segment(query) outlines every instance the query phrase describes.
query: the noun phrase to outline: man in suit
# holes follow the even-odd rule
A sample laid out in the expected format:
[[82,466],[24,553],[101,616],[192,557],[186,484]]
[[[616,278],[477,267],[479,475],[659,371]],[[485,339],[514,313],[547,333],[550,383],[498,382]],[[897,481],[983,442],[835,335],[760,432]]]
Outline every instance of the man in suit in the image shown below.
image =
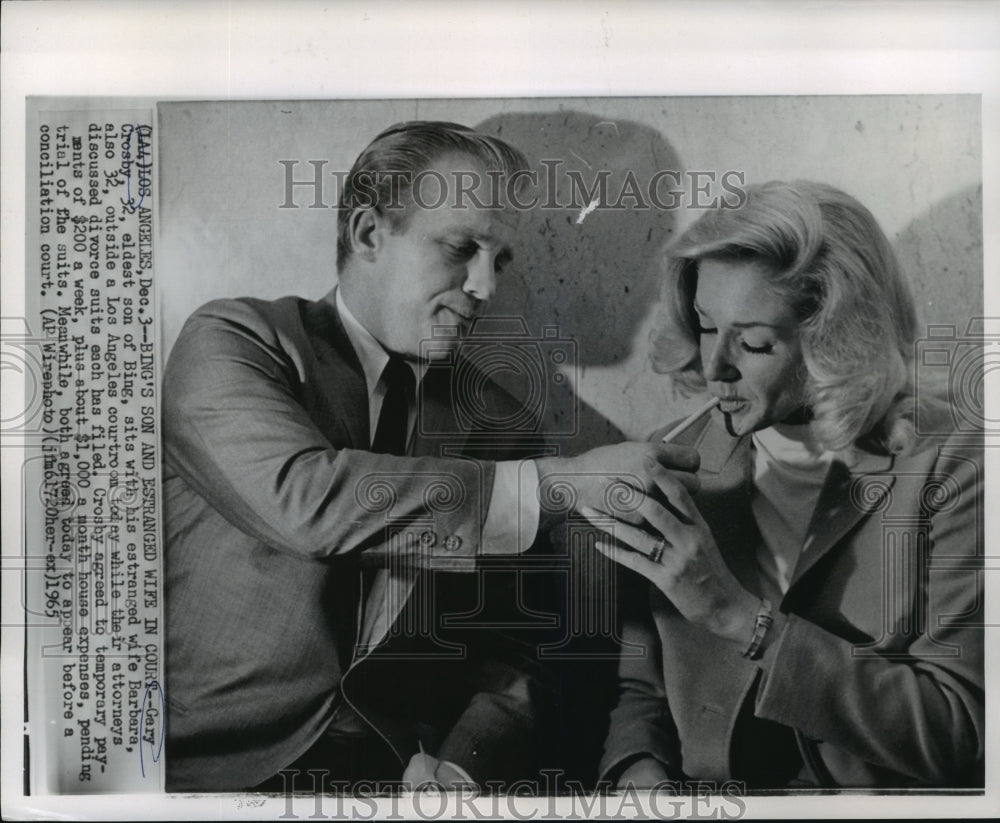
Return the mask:
[[[543,677],[528,645],[496,630],[517,607],[516,575],[474,574],[488,558],[513,557],[529,549],[554,515],[538,505],[547,485],[571,476],[579,504],[602,505],[610,485],[624,478],[640,495],[652,488],[650,462],[691,470],[695,459],[687,450],[625,443],[574,458],[542,457],[538,446],[505,434],[496,421],[518,419],[523,407],[479,370],[462,368],[461,345],[509,261],[516,216],[509,198],[527,161],[510,145],[454,124],[415,122],[388,129],[366,147],[345,180],[338,217],[338,287],[320,300],[218,300],[191,316],[169,357],[163,387],[166,606],[167,790],[314,789],[314,769],[336,781],[433,777],[444,782],[530,777]],[[444,200],[419,188],[431,178],[447,195]]]

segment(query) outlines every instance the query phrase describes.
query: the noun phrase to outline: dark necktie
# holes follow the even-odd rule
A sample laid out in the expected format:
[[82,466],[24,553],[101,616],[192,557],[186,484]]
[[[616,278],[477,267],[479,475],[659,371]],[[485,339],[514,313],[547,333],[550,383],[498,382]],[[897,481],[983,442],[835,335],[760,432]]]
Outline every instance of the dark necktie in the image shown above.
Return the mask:
[[[371,447],[371,452],[403,456],[406,452],[409,404],[415,392],[415,379],[413,371],[402,358],[392,355],[379,378],[385,387],[385,393]],[[356,643],[359,623],[364,613],[364,602],[368,597],[373,582],[376,569],[372,567],[366,568],[359,566],[359,574],[351,579],[352,593],[346,602],[352,603],[350,618],[344,618],[345,623],[354,625],[354,630],[347,638],[353,637]],[[344,658],[349,660],[354,658],[353,643],[350,648],[343,650]]]
[[381,378],[386,389],[372,446],[372,452],[399,455],[406,454],[409,406],[415,391],[415,377],[412,369],[402,358],[392,355],[384,369]]

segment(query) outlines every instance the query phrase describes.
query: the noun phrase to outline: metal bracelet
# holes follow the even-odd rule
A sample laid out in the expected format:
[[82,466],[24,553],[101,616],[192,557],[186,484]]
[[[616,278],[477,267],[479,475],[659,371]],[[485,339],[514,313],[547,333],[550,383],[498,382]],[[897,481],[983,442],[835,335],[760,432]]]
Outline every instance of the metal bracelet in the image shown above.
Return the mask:
[[772,603],[766,598],[761,598],[760,608],[755,618],[752,637],[747,648],[743,653],[742,657],[752,660],[758,659],[762,651],[761,647],[766,634],[773,624],[772,609]]

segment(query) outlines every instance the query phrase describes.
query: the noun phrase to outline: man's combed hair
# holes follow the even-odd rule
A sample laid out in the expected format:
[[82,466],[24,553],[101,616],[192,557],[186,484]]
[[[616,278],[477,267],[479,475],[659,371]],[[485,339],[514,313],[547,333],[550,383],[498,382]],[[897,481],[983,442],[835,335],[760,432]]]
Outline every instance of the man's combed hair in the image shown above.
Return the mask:
[[[449,154],[463,155],[473,161],[486,172],[500,172],[501,177],[507,179],[529,168],[528,160],[519,150],[498,138],[477,132],[463,125],[441,121],[411,121],[395,125],[382,132],[361,152],[344,181],[338,208],[337,264],[340,269],[351,254],[350,223],[353,215],[358,209],[380,208],[397,231],[405,228],[412,183],[419,174],[431,168],[435,161]],[[469,171],[478,173],[479,169],[469,167]]]
[[774,182],[747,187],[747,201],[741,209],[717,209],[703,215],[668,250],[667,267],[659,318],[652,337],[652,360],[655,371],[669,374],[683,390],[694,391],[705,387],[699,344],[698,325],[693,307],[699,262],[703,260],[750,261],[763,265],[773,288],[797,313],[806,377],[807,400],[813,412],[817,434],[827,448],[839,452],[856,445],[891,453],[908,450],[914,443],[915,400],[911,365],[918,326],[915,303],[894,251],[872,214],[854,198],[831,186],[808,181]]

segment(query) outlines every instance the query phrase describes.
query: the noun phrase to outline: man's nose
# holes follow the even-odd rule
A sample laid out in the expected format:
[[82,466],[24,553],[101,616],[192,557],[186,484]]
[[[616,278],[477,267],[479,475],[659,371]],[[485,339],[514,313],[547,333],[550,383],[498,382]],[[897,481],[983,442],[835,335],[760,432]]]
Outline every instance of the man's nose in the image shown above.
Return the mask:
[[719,335],[708,354],[707,358],[703,364],[704,376],[706,380],[717,382],[730,382],[739,378],[740,374],[738,369],[732,361],[729,355],[727,342]]
[[490,300],[494,295],[496,288],[496,274],[493,259],[491,255],[480,253],[469,263],[466,280],[462,289],[471,296],[482,302]]

